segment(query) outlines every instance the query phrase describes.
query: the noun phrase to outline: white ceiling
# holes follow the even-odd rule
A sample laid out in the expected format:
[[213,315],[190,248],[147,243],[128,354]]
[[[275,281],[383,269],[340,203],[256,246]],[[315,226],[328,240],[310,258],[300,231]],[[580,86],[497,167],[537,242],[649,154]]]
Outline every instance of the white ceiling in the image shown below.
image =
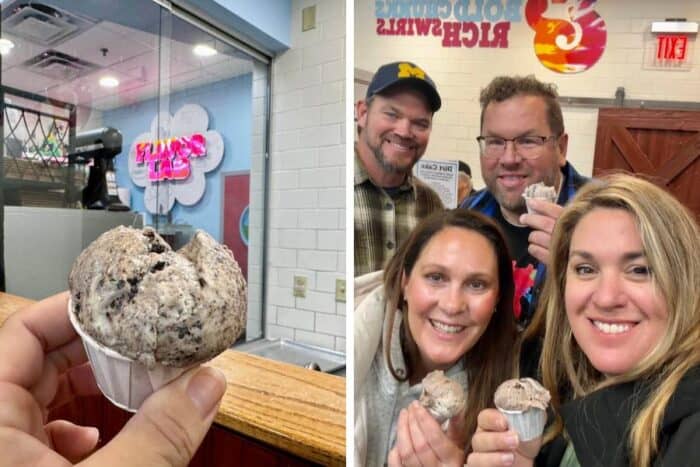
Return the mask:
[[[107,20],[98,20],[95,24],[74,37],[49,47],[3,32],[2,36],[16,44],[9,54],[2,56],[2,84],[45,96],[98,110],[107,110],[156,97],[163,88],[169,86],[172,93],[252,72],[252,60],[243,58],[229,46],[209,36],[205,37],[209,45],[217,49],[219,53],[211,57],[197,57],[191,52],[195,44],[171,39],[160,39],[158,35]],[[24,62],[49,48],[97,65],[99,69],[68,83],[44,76],[23,66]],[[121,82],[118,87],[110,89],[99,86],[98,79],[105,75],[113,75]],[[171,17],[171,28],[195,28],[181,20]],[[196,37],[199,42],[204,35],[199,30],[195,34],[172,34],[171,37]],[[159,21],[158,10],[151,8],[155,13],[154,21]],[[109,50],[105,55],[101,52],[102,47]],[[148,29],[159,31],[157,26]]]

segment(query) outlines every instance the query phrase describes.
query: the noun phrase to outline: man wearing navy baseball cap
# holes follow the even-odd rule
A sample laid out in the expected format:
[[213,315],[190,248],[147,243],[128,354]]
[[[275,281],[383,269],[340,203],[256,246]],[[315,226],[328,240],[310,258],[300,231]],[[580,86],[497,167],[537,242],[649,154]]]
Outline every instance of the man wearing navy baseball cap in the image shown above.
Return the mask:
[[444,208],[438,195],[424,183],[412,176],[412,168],[425,152],[431,131],[433,115],[441,106],[441,99],[434,82],[421,67],[407,61],[384,64],[376,72],[368,86],[366,97],[355,105],[358,130],[358,137],[355,147],[354,206],[354,260],[356,276],[383,269],[400,244],[420,220],[435,210]]

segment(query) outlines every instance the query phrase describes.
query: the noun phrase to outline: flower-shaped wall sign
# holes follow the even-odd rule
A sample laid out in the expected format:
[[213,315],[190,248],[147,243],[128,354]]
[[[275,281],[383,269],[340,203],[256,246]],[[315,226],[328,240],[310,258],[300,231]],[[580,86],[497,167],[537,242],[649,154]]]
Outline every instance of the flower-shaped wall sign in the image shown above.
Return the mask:
[[224,149],[222,136],[216,131],[208,129],[209,119],[205,109],[195,104],[188,104],[180,108],[173,117],[168,113],[161,113],[152,120],[150,127],[150,132],[138,135],[131,147],[128,159],[129,174],[137,186],[145,187],[144,202],[146,209],[152,213],[167,213],[173,208],[175,201],[185,205],[193,205],[201,199],[205,190],[205,173],[215,169],[222,161]]

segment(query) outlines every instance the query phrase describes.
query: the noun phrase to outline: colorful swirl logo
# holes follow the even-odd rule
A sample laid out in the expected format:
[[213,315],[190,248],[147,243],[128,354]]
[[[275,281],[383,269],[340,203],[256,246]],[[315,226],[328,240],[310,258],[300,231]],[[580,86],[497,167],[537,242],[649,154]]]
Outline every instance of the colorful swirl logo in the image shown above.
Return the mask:
[[604,51],[607,36],[605,23],[601,17],[593,8],[597,0],[528,0],[525,9],[525,15],[528,23],[535,32],[534,43],[535,54],[544,66],[559,73],[576,73],[584,71],[593,66],[600,58]]

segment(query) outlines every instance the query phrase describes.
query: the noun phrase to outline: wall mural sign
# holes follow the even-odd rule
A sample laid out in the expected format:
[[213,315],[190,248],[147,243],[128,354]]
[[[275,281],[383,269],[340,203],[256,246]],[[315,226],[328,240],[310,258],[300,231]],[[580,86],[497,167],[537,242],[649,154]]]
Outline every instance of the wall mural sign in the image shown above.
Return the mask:
[[134,184],[145,188],[144,203],[149,212],[163,214],[170,211],[176,201],[184,205],[194,205],[203,197],[206,186],[205,173],[216,169],[223,157],[224,148],[222,135],[214,130],[208,130],[209,118],[205,108],[195,104],[186,104],[172,116],[166,112],[155,116],[150,126],[149,132],[138,135],[131,147],[128,159],[129,173]]
[[534,54],[546,68],[561,73],[575,73],[583,71],[594,65],[602,55],[606,42],[606,24],[594,8],[596,0],[515,0],[375,0],[376,33],[381,36],[428,36],[440,38],[442,47],[491,48],[508,48],[511,23],[523,22],[523,10],[528,24],[535,32],[534,43]]
[[148,164],[148,177],[151,182],[165,180],[183,180],[188,178],[191,172],[190,158],[206,156],[206,141],[204,135],[197,133],[190,136],[163,139],[152,142],[137,142],[136,147],[136,164]]
[[507,48],[511,22],[521,22],[523,0],[459,0],[455,1],[445,0],[375,0],[376,31],[378,35],[425,36],[441,37],[443,47],[458,47]]
[[534,49],[537,57],[544,66],[556,72],[563,73],[577,73],[587,70],[599,60],[604,51],[607,35],[605,22],[594,9],[597,0],[550,0],[528,0],[525,10],[525,15],[528,23],[535,32],[534,43]]

